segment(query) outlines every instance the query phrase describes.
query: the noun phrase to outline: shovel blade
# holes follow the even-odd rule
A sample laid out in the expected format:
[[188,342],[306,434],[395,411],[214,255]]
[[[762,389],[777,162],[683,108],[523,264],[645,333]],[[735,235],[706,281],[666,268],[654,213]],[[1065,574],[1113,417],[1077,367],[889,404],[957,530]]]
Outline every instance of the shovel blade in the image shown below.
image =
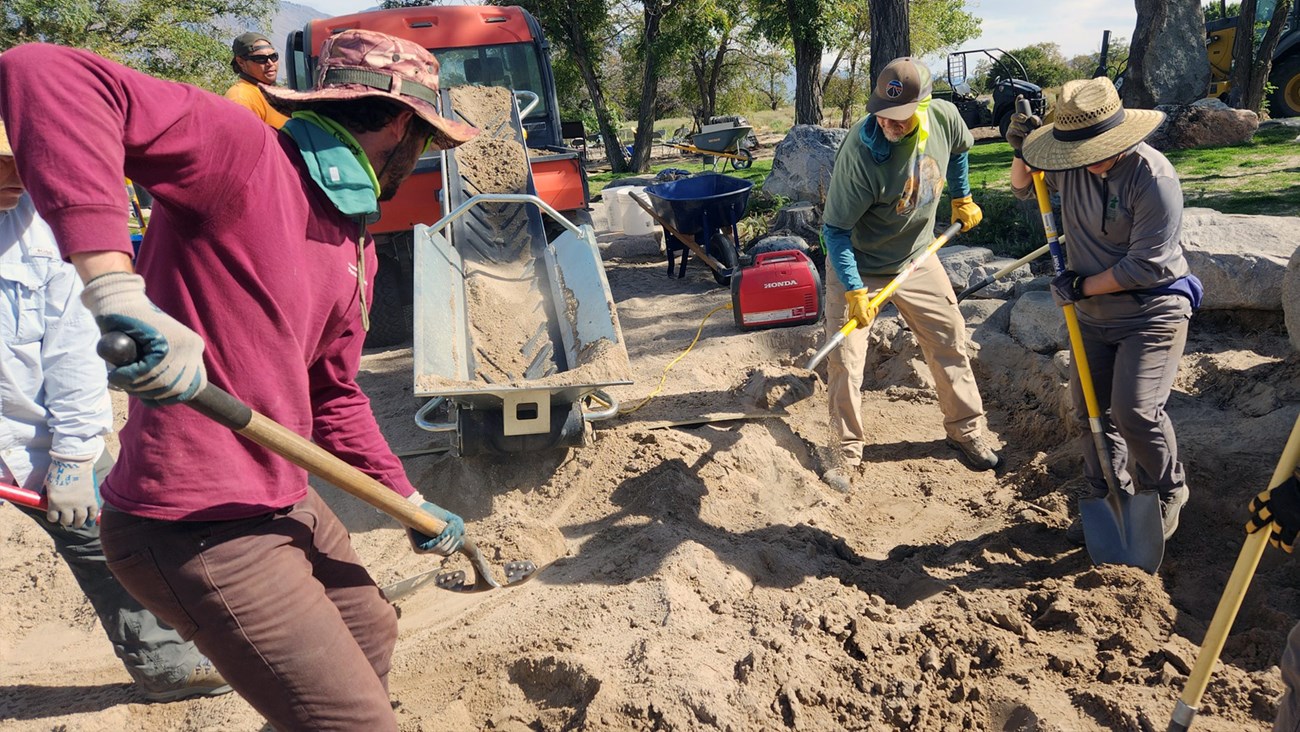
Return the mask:
[[1161,563],[1164,551],[1163,526],[1158,495],[1152,491],[1144,491],[1133,495],[1113,490],[1105,497],[1080,499],[1080,510],[1087,550],[1094,565],[1118,564],[1138,567],[1155,574]]

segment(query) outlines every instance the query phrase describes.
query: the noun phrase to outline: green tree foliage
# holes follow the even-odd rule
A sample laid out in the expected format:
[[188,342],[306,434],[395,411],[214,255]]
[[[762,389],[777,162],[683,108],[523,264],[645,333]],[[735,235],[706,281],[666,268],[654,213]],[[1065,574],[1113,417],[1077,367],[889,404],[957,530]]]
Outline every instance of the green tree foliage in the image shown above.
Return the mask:
[[190,83],[221,92],[233,80],[229,66],[232,28],[268,27],[275,0],[5,0],[0,6],[0,50],[29,42],[47,42],[84,48],[155,76]]
[[612,38],[612,24],[609,4],[604,0],[525,0],[517,3],[510,0],[501,0],[493,4],[519,4],[535,16],[550,42],[563,49],[582,79],[591,105],[591,114],[595,117],[607,157],[614,172],[619,173],[626,171],[627,162],[618,141],[617,118],[612,112],[606,97],[605,55]]
[[911,53],[915,56],[925,56],[945,48],[955,48],[980,35],[981,19],[966,10],[966,0],[913,0],[910,5]]
[[[1129,51],[1129,41],[1125,38],[1111,35],[1107,51],[1105,75],[1113,81],[1117,80],[1127,66]],[[1082,79],[1091,78],[1096,74],[1101,61],[1099,47],[1098,51],[1087,54],[1080,54],[1069,59],[1066,64],[1070,73],[1069,79]]]
[[[1040,43],[1007,52],[1009,56],[1019,60],[1025,71],[1024,79],[1045,88],[1059,86],[1069,79],[1079,78],[1061,52],[1059,45],[1055,43]],[[978,64],[976,72],[968,83],[976,91],[985,93],[990,92],[1000,76],[1009,74],[1019,78],[1020,68],[1013,63],[1009,57],[999,65],[987,60]],[[1092,76],[1090,71],[1084,76]]]
[[1203,4],[1203,12],[1206,21],[1218,20],[1227,17],[1237,17],[1240,12],[1240,2],[1236,2],[1226,3],[1226,15],[1218,0],[1214,0]]

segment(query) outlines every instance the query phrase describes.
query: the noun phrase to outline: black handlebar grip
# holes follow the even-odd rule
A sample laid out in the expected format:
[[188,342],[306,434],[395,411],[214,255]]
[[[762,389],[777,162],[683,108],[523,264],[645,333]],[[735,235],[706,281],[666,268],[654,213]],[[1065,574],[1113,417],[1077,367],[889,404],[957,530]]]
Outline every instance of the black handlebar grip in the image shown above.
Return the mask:
[[[253,413],[251,408],[224,390],[209,383],[190,400],[185,403],[199,412],[236,431],[246,428],[252,420]],[[136,342],[125,333],[114,331],[102,335],[97,344],[97,353],[107,362],[116,367],[125,366],[132,363],[137,359],[138,349]]]
[[124,366],[135,361],[137,357],[137,345],[127,334],[115,331],[103,334],[97,344],[97,354],[112,366]]

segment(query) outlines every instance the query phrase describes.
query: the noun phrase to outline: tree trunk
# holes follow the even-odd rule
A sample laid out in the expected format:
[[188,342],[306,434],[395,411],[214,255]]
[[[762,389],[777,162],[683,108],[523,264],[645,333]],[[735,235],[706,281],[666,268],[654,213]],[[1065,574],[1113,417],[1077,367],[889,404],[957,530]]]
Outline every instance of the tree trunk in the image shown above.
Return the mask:
[[786,0],[785,5],[790,38],[793,47],[796,84],[795,95],[795,124],[821,125],[822,120],[821,57],[824,49],[823,40],[818,30],[821,26],[821,16],[824,10],[823,3],[812,0]]
[[594,66],[600,55],[593,55],[584,40],[582,21],[570,12],[563,37],[585,83],[597,120],[607,159],[613,172],[622,173],[627,171],[627,163],[618,141],[617,134],[603,91],[603,86]]
[[911,55],[909,10],[907,0],[869,0],[871,50],[870,67],[871,85],[873,89],[877,78],[885,66],[894,59]]
[[1229,77],[1231,85],[1229,98],[1231,107],[1244,108],[1244,104],[1249,91],[1255,62],[1254,49],[1254,28],[1257,11],[1257,0],[1241,0],[1232,52],[1233,66]]
[[822,44],[806,41],[795,43],[795,75],[796,79],[795,102],[795,124],[820,125],[822,120],[822,99],[819,68],[822,51]]
[[659,76],[659,48],[660,24],[664,8],[662,3],[652,0],[644,1],[643,71],[640,98],[638,106],[637,129],[634,137],[631,169],[635,172],[644,172],[648,170],[652,144]]
[[[1273,54],[1279,42],[1290,8],[1291,0],[1278,0],[1258,50],[1247,65],[1249,69],[1248,76],[1239,95],[1236,65],[1238,46],[1234,41],[1234,67],[1232,77],[1233,84],[1230,98],[1234,107],[1251,110],[1259,115],[1263,106],[1266,86],[1271,72]],[[1237,40],[1241,38],[1242,32],[1238,30]],[[1254,9],[1255,0],[1248,0]]]

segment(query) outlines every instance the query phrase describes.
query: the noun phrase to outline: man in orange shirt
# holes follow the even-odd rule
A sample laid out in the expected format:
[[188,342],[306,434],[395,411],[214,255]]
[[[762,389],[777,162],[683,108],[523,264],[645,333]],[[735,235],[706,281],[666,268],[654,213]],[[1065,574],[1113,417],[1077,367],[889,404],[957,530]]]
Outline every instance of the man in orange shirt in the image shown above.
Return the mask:
[[277,77],[279,56],[272,43],[260,33],[250,32],[239,35],[232,43],[232,70],[239,75],[239,80],[226,91],[225,97],[251,110],[275,129],[280,129],[288,118],[268,105],[264,96],[258,88],[258,83],[274,85]]

